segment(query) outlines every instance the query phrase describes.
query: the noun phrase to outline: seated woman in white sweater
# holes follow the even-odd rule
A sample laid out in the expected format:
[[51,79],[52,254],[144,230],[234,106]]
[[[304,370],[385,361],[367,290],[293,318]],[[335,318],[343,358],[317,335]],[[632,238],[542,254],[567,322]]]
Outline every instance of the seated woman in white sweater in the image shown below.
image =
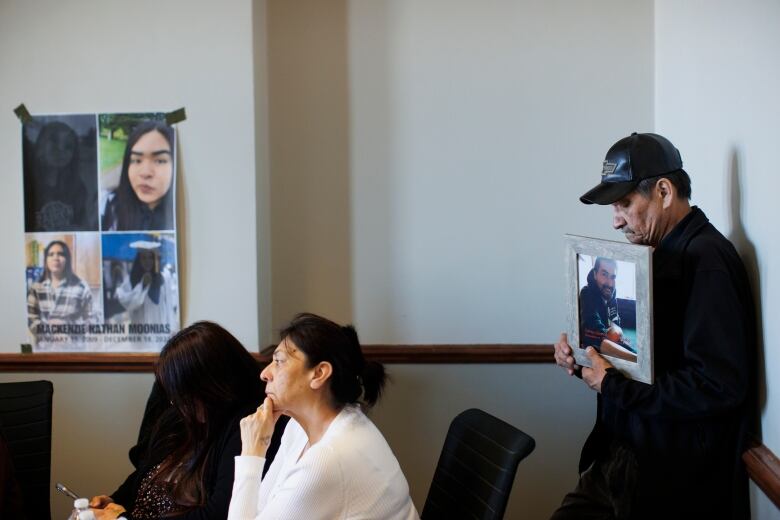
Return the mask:
[[[342,326],[312,314],[299,314],[281,333],[281,340],[273,355],[273,360],[259,375],[266,383],[266,398],[255,414],[241,420],[242,454],[236,457],[234,486],[229,510],[229,519],[286,519],[295,520],[378,519],[407,520],[420,518],[409,496],[408,484],[393,453],[379,430],[362,412],[360,403],[371,406],[378,400],[385,382],[384,367],[363,357],[356,332],[352,326]],[[279,450],[265,478],[261,478],[266,451],[272,436],[275,422],[281,414],[290,416]]]

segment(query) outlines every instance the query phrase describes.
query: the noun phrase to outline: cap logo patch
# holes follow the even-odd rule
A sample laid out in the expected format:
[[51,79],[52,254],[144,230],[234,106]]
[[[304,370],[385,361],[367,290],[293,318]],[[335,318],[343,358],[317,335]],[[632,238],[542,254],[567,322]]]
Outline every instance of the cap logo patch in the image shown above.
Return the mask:
[[617,163],[611,163],[605,160],[604,162],[603,160],[603,169],[601,175],[604,176],[614,173],[617,167]]

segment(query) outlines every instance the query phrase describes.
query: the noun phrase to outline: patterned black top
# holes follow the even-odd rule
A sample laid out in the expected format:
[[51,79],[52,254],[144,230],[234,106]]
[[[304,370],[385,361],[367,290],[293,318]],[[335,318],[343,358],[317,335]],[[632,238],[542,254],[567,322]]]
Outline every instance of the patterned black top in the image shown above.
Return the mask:
[[157,464],[144,476],[139,486],[134,509],[132,513],[134,520],[152,520],[175,513],[184,509],[176,503],[170,492],[170,485],[161,482],[155,478],[160,468],[161,464]]

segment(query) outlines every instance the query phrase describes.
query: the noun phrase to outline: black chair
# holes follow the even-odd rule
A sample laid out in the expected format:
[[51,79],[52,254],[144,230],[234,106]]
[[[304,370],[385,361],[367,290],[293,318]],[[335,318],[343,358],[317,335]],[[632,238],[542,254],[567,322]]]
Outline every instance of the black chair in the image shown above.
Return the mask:
[[481,410],[470,409],[458,415],[451,423],[421,516],[422,520],[451,519],[499,520],[503,517],[519,462],[533,451],[535,444],[534,439],[511,425]]
[[53,386],[50,381],[32,381],[26,382],[0,383],[0,431],[4,437],[11,455],[16,474],[16,479],[21,490],[26,512],[30,519],[51,519],[50,500],[51,453],[52,406]]

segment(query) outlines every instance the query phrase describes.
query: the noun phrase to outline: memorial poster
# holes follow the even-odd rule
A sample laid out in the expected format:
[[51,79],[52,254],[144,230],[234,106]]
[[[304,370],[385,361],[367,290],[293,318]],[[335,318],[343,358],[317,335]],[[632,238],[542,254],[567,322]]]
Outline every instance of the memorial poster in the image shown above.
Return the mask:
[[34,352],[128,352],[159,351],[180,326],[176,226],[176,130],[165,122],[165,113],[108,113],[31,116],[22,127],[27,327]]

